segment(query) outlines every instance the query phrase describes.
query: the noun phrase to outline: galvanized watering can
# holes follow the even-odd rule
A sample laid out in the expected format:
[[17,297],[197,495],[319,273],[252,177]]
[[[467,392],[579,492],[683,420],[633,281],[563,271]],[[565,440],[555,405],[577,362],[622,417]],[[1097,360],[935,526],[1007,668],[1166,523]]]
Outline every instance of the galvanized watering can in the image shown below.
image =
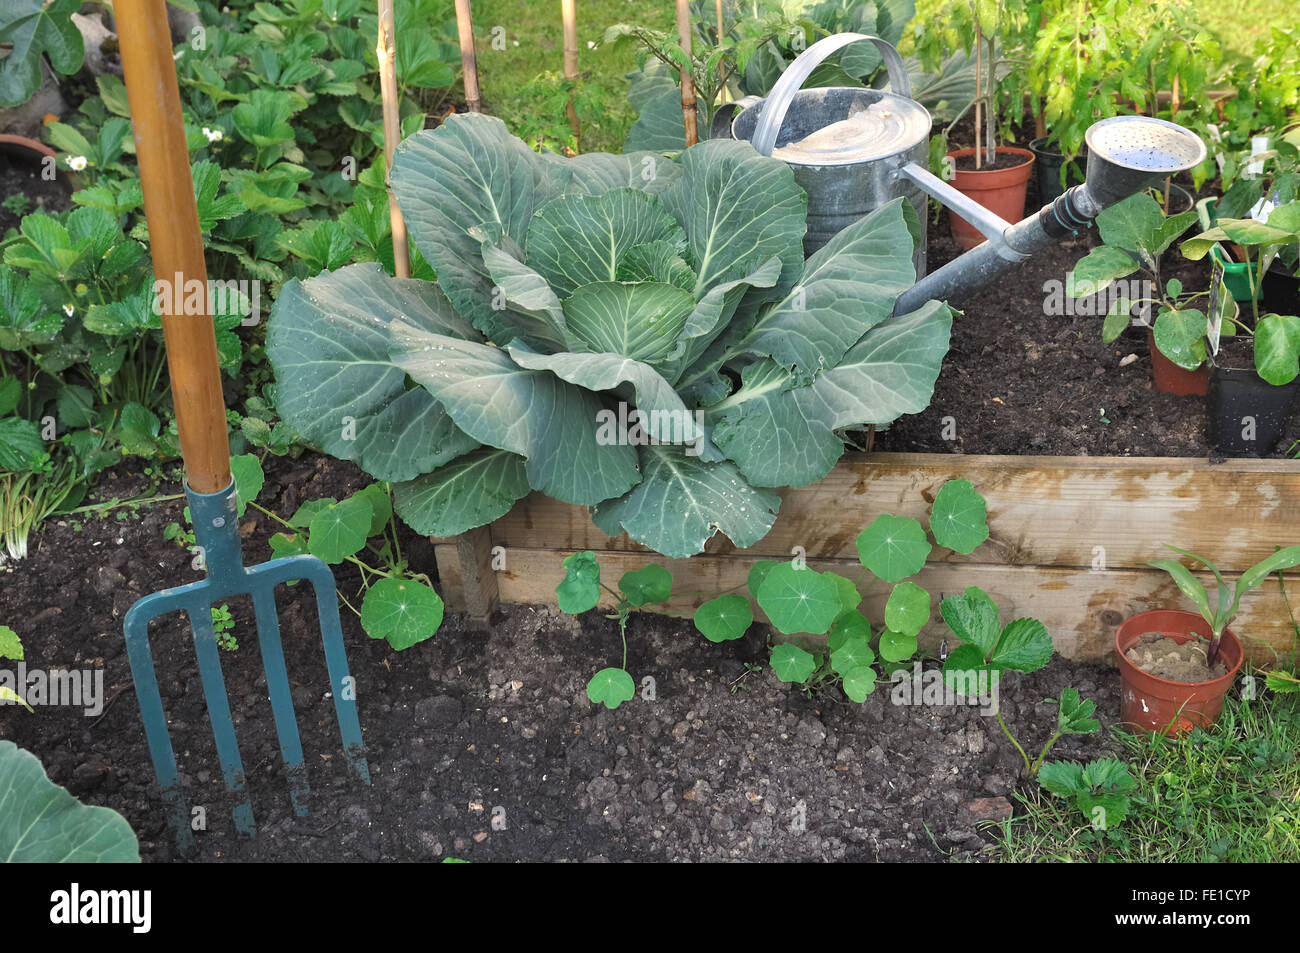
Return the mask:
[[[899,197],[907,198],[917,212],[922,234],[913,259],[919,281],[899,298],[894,313],[906,313],[929,299],[951,299],[967,288],[982,286],[1000,271],[1027,258],[1047,244],[1091,227],[1097,213],[1125,198],[1199,164],[1206,157],[1206,148],[1197,135],[1173,123],[1141,116],[1117,117],[1097,122],[1087,132],[1087,179],[1018,224],[1009,223],[926,170],[932,120],[927,110],[911,98],[910,81],[900,55],[886,40],[865,34],[847,33],[822,38],[802,53],[780,77],[766,98],[748,97],[721,106],[712,120],[711,137],[747,139],[759,153],[786,161],[809,198],[805,252],[809,255],[858,218]],[[813,70],[829,56],[854,42],[873,42],[883,58],[892,91],[853,87],[801,88]],[[975,225],[987,240],[930,275],[926,275],[927,194]]]

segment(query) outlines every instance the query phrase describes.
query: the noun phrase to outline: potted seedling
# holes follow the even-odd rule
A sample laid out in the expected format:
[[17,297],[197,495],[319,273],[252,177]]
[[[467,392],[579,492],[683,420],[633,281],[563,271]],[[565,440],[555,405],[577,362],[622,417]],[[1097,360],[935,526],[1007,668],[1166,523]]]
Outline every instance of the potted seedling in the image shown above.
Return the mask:
[[1300,368],[1300,315],[1271,312],[1262,301],[1260,276],[1266,274],[1280,253],[1300,243],[1300,200],[1273,208],[1265,223],[1248,218],[1238,219],[1220,218],[1216,226],[1182,243],[1182,252],[1188,259],[1201,260],[1218,244],[1232,241],[1243,248],[1248,267],[1245,272],[1250,294],[1250,313],[1230,317],[1217,328],[1211,328],[1208,414],[1211,444],[1224,453],[1257,454],[1270,451],[1281,437],[1300,385],[1296,381]]
[[1185,565],[1174,559],[1153,560],[1149,565],[1167,571],[1180,591],[1193,601],[1200,613],[1177,610],[1156,610],[1134,614],[1116,629],[1115,644],[1122,681],[1121,714],[1123,723],[1142,733],[1177,733],[1213,724],[1221,711],[1224,695],[1244,662],[1244,649],[1240,638],[1227,627],[1236,614],[1242,595],[1261,584],[1271,573],[1300,565],[1300,545],[1282,549],[1243,572],[1229,596],[1228,584],[1215,565],[1198,555],[1170,546],[1174,551],[1205,566],[1217,580],[1216,606],[1212,609],[1206,589]]
[[[1005,129],[1007,118],[1019,120],[1019,113],[1005,118],[999,114],[1003,103],[1013,103],[1017,111],[1024,98],[1018,87],[1008,89],[1007,82],[1017,83],[1021,74],[1010,68],[1012,64],[999,54],[1007,45],[1005,39],[1025,27],[1029,20],[1023,0],[996,0],[992,2],[957,4],[951,8],[952,26],[960,42],[975,53],[974,146],[947,152],[952,186],[1009,222],[1017,222],[1023,217],[1027,184],[1034,165],[1034,152],[1016,147],[997,145],[999,125]],[[962,249],[971,249],[985,240],[984,235],[962,217],[949,212],[952,235]]]
[[1141,192],[1107,209],[1096,217],[1102,243],[1075,265],[1066,289],[1072,297],[1105,292],[1114,282],[1136,274],[1142,275],[1139,293],[1129,286],[1130,294],[1111,294],[1102,333],[1105,343],[1113,342],[1133,322],[1146,326],[1155,386],[1163,392],[1178,395],[1203,395],[1207,394],[1206,338],[1210,325],[1210,312],[1220,317],[1235,305],[1227,294],[1185,290],[1180,279],[1164,277],[1161,256],[1197,219],[1194,210],[1166,218],[1158,202],[1150,195]]

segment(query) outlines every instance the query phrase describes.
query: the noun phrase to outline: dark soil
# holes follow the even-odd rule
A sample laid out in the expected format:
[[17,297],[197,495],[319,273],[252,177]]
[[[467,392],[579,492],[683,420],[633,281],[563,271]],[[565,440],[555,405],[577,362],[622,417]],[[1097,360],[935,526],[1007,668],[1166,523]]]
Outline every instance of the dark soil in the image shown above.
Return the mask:
[[1207,665],[1207,645],[1195,639],[1180,643],[1159,632],[1141,634],[1137,643],[1125,653],[1126,658],[1141,670],[1156,677],[1178,682],[1194,683],[1212,680],[1227,674],[1228,668],[1221,659],[1217,659],[1213,668]]
[[993,163],[987,163],[987,155],[981,165],[977,168],[974,154],[954,157],[954,165],[958,171],[993,171],[1011,168],[1024,165],[1027,161],[1032,161],[1032,157],[1027,157],[1017,153],[997,152]]
[[[345,609],[344,627],[373,781],[369,789],[349,777],[344,766],[314,618],[297,586],[280,597],[284,644],[314,793],[311,817],[298,819],[291,812],[248,606],[233,604],[239,650],[222,658],[260,832],[254,841],[235,837],[189,639],[179,622],[156,623],[152,633],[157,669],[188,802],[205,808],[208,830],[198,834],[201,860],[436,860],[449,855],[474,860],[922,860],[981,857],[988,840],[975,818],[1006,810],[1001,801],[968,802],[1011,795],[1019,786],[1017,757],[994,721],[974,707],[895,707],[884,684],[860,707],[832,697],[806,699],[767,670],[751,674],[743,664],[764,658],[766,631],[757,625],[741,643],[712,646],[680,619],[638,614],[629,626],[629,669],[637,679],[654,678],[654,700],[639,698],[612,712],[591,704],[583,691],[589,675],[621,658],[617,626],[595,612],[576,620],[548,608],[515,606],[499,611],[488,634],[469,631],[452,616],[435,637],[400,654],[367,637]],[[26,561],[0,569],[0,615],[25,641],[27,668],[102,668],[107,706],[98,718],[69,707],[7,708],[0,716],[0,734],[37,753],[53,779],[84,800],[121,810],[137,832],[147,861],[176,858],[156,790],[121,635],[122,614],[143,594],[196,579],[188,554],[162,538],[163,527],[181,518],[179,501],[76,525],[67,520],[46,524]],[[1070,684],[1097,701],[1104,725],[1115,723],[1119,690],[1113,671],[1056,658],[1038,674],[1009,677],[1001,693],[1001,711],[1015,733],[1037,747],[1052,733],[1057,710],[1043,701]],[[307,498],[344,495],[363,482],[354,467],[324,458],[272,462],[261,500],[283,514]],[[268,559],[269,519],[249,515],[244,550],[249,563]],[[1110,749],[1104,735],[1064,738],[1056,749],[1063,758],[1088,759]],[[402,544],[415,566],[429,565],[429,546],[408,533]],[[106,491],[123,496],[139,484],[121,473]],[[339,587],[350,599],[358,578],[341,567]]]
[[[1164,394],[1153,388],[1146,329],[1132,326],[1110,345],[1100,338],[1106,309],[1105,296],[1070,300],[1063,295],[1067,271],[1098,242],[1095,233],[1068,239],[1009,269],[991,285],[951,299],[962,312],[954,319],[951,345],[929,407],[920,414],[905,416],[876,435],[876,450],[949,453],[1210,457],[1204,397],[1181,397]],[[928,267],[933,271],[961,253],[949,236],[946,217],[928,226]],[[1177,255],[1164,256],[1164,278],[1179,277],[1188,289],[1201,289],[1209,281],[1205,262],[1190,262]],[[1280,457],[1300,435],[1300,422],[1293,416],[1281,440],[1262,455]],[[1028,209],[1036,207],[1032,178]]]
[[60,172],[58,180],[50,181],[42,179],[40,162],[29,162],[30,153],[14,151],[9,153],[0,147],[0,202],[13,196],[24,195],[28,200],[22,214],[17,214],[0,204],[0,238],[4,237],[10,229],[18,229],[23,216],[42,209],[52,213],[58,213],[70,207],[71,188],[66,181],[66,174]]

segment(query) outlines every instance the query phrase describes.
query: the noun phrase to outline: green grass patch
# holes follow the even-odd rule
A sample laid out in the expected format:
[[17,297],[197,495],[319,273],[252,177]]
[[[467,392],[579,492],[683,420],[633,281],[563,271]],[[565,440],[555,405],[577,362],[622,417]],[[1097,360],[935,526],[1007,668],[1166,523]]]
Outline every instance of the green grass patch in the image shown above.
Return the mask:
[[1131,797],[1131,811],[1120,827],[1105,831],[1094,831],[1087,819],[1041,789],[1019,799],[1018,815],[1002,823],[998,858],[1010,862],[1054,861],[1171,863],[1182,862],[1296,862],[1300,856],[1300,695],[1275,695],[1264,690],[1262,677],[1255,679],[1263,697],[1251,702],[1230,696],[1218,724],[1209,730],[1196,729],[1181,738],[1137,738],[1116,730],[1115,735],[1140,785]]

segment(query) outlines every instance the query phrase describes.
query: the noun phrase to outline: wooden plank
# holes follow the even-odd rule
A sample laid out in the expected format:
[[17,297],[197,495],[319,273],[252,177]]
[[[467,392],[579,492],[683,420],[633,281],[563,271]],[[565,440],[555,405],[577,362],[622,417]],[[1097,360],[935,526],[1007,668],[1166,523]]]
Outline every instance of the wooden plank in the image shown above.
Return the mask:
[[433,539],[435,556],[443,598],[456,611],[465,612],[476,627],[486,627],[488,618],[500,602],[497,574],[492,567],[492,539],[490,527],[485,526],[470,530],[460,536],[448,540]]
[[[988,501],[991,538],[970,557],[936,549],[933,561],[1090,568],[1101,558],[1108,569],[1138,568],[1166,554],[1165,541],[1215,560],[1223,571],[1238,572],[1271,554],[1275,548],[1300,542],[1300,460],[1230,460],[1218,465],[1188,458],[1050,457],[872,453],[847,455],[825,479],[807,487],[784,491],[780,516],[769,534],[745,553],[788,559],[794,546],[803,546],[809,557],[853,559],[857,534],[882,512],[926,520],[933,495],[947,479],[967,478]],[[591,523],[586,509],[532,494],[493,527],[493,541],[510,549],[557,548],[649,552],[623,535],[612,541]],[[721,555],[736,550],[727,538],[717,534],[706,550]]]
[[[1129,615],[1155,608],[1192,608],[1165,573],[1152,569],[1091,571],[1046,567],[939,564],[930,564],[913,579],[933,595],[932,620],[921,635],[922,644],[931,647],[950,634],[939,617],[937,602],[974,584],[986,590],[1001,608],[1004,622],[1023,615],[1038,618],[1048,627],[1058,652],[1074,660],[1112,663],[1114,628]],[[685,614],[710,597],[744,584],[755,557],[735,555],[701,555],[688,560],[659,560],[673,572],[677,588],[669,610]],[[1281,652],[1290,650],[1295,634],[1274,580],[1245,597],[1232,630],[1244,638],[1253,661],[1266,662],[1274,658],[1268,646]],[[506,569],[496,575],[503,602],[555,604],[555,588],[565,575],[561,563],[568,550],[511,548],[507,553]],[[647,557],[640,553],[600,552],[603,580],[613,586],[623,572],[646,565]],[[837,571],[862,583],[862,570],[856,560],[808,560],[813,569]],[[863,604],[870,619],[880,620],[890,587],[878,584],[870,589]],[[443,572],[443,595],[453,609],[459,606],[458,574]],[[444,565],[444,551],[455,547],[439,546],[439,566]],[[1203,573],[1201,582],[1213,585],[1212,577]],[[613,604],[603,593],[601,605]]]

